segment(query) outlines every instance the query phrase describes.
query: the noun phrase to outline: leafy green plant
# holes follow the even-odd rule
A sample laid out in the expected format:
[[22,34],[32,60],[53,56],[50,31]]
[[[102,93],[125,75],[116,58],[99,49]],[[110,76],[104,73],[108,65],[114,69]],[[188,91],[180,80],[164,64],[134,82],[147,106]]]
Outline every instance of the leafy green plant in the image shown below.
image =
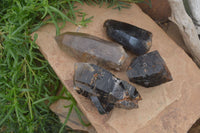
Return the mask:
[[[0,109],[0,126],[2,131],[11,132],[46,132],[45,123],[45,118],[53,119],[52,114],[48,108],[50,104],[61,97],[56,97],[55,95],[59,86],[60,82],[50,66],[39,51],[35,41],[38,38],[35,34],[33,42],[31,39],[30,34],[46,23],[55,23],[57,35],[62,27],[58,27],[58,23],[61,22],[69,21],[75,24],[75,17],[74,13],[79,11],[74,9],[67,13],[67,15],[60,11],[65,9],[69,10],[74,1],[68,1],[67,5],[65,1],[49,1],[45,0],[31,1],[24,0],[6,1],[4,0],[0,5],[1,12],[0,13],[1,39],[0,52],[1,50],[0,59]],[[45,21],[41,21],[48,15],[52,17]],[[45,102],[36,102],[44,99],[49,101],[47,105]],[[73,100],[71,97],[71,99],[67,98],[69,100]]]
[[[72,109],[75,109],[80,120],[83,125],[88,126],[81,119],[82,114],[77,107],[76,102],[66,89],[64,87],[60,96],[55,96],[60,85],[60,81],[48,63],[44,58],[35,42],[37,38],[37,34],[34,35],[34,39],[32,41],[30,34],[32,33],[42,26],[49,23],[53,23],[56,28],[56,34],[59,35],[61,29],[65,26],[65,22],[68,21],[74,24],[85,26],[91,21],[92,17],[87,18],[85,13],[81,12],[81,10],[74,6],[75,1],[81,4],[85,2],[89,4],[96,4],[101,5],[105,2],[110,7],[119,9],[124,8],[128,8],[130,2],[141,2],[144,0],[127,0],[123,1],[113,0],[56,0],[58,1],[50,0],[1,0],[0,9],[0,83],[0,132],[29,132],[27,133],[36,132],[63,132],[66,127],[60,123],[57,117],[49,109],[49,105],[60,98],[72,101],[68,107],[69,109],[69,113],[66,118],[65,123],[67,123]],[[78,13],[82,18],[80,22],[75,21]],[[44,20],[47,15],[49,15],[50,19]],[[61,26],[57,25],[62,22]]]

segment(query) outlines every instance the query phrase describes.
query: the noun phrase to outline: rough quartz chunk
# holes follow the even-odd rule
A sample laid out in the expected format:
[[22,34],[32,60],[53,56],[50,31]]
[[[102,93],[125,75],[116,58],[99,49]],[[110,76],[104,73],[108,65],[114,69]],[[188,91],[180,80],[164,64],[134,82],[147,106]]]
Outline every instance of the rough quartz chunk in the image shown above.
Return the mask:
[[135,58],[136,59],[133,59],[127,71],[127,74],[130,81],[146,87],[152,87],[172,80],[172,77],[164,61],[158,52],[159,51],[154,51],[149,53],[148,53]]
[[152,33],[150,32],[135,26],[131,25],[127,23],[122,22],[114,20],[108,20],[104,22],[104,27],[106,27],[106,32],[109,37],[113,40],[119,43],[126,49],[130,51],[134,54],[136,55],[140,55],[144,54],[148,52],[152,44]]
[[65,33],[60,35],[55,38],[60,48],[66,52],[80,61],[84,62],[88,62],[96,64],[107,68],[111,68],[117,70],[124,68],[126,59],[128,58],[128,56],[124,50],[123,47],[115,43],[100,39],[100,38],[84,33],[72,32],[67,32]]
[[74,84],[76,91],[84,96],[89,98],[91,100],[98,110],[100,114],[104,114],[110,112],[113,108],[115,106],[120,108],[129,109],[138,108],[138,100],[141,100],[141,97],[136,88],[125,81],[121,80],[117,78],[112,74],[108,71],[96,65],[87,63],[76,63],[75,65]]

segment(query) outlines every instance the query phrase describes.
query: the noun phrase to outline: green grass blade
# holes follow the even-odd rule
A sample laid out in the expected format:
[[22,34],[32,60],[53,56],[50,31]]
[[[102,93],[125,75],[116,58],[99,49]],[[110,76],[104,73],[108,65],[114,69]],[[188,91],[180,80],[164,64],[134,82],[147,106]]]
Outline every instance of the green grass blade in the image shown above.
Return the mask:
[[59,133],[63,133],[62,132],[65,126],[68,121],[73,108],[73,103],[70,108],[66,118],[63,124],[63,125],[59,131]]
[[[6,121],[8,117],[10,117],[11,114],[14,110],[13,106],[11,109],[9,109],[8,113],[5,115],[7,116],[1,116],[2,119],[1,118],[0,124],[0,126]],[[3,119],[2,117],[4,117]]]
[[28,24],[31,20],[31,18],[29,19],[28,20],[23,23],[25,24],[23,24],[19,27],[13,32],[12,33],[11,35],[14,36],[16,33],[21,31],[22,29],[23,31],[24,26]]

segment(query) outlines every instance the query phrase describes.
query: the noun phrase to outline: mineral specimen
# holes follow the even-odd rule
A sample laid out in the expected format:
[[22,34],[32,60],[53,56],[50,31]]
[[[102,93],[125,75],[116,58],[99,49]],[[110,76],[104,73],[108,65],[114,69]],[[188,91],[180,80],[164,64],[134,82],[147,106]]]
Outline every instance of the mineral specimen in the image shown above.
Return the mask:
[[107,68],[111,68],[117,70],[124,68],[126,59],[128,58],[128,56],[124,50],[123,47],[115,43],[107,41],[85,33],[71,32],[67,32],[65,33],[60,35],[55,38],[60,48],[69,54],[77,59],[82,62],[88,62],[96,64]]
[[109,37],[113,40],[121,44],[125,49],[130,50],[133,54],[137,55],[141,55],[144,54],[149,51],[150,48],[152,44],[152,33],[143,29],[137,27],[129,24],[127,23],[122,22],[113,20],[108,20],[104,22],[104,27],[106,27],[106,32]]
[[130,81],[141,85],[147,87],[152,87],[172,80],[172,77],[164,61],[161,57],[157,50],[152,52],[148,53],[140,56],[135,59],[133,59],[127,71],[127,74]]
[[113,108],[115,106],[120,108],[129,109],[138,108],[138,100],[141,100],[141,97],[136,88],[125,81],[121,80],[117,78],[112,74],[108,71],[96,65],[87,63],[76,63],[75,65],[74,84],[76,91],[84,96],[89,98],[91,100],[98,110],[100,114],[104,114],[110,112]]

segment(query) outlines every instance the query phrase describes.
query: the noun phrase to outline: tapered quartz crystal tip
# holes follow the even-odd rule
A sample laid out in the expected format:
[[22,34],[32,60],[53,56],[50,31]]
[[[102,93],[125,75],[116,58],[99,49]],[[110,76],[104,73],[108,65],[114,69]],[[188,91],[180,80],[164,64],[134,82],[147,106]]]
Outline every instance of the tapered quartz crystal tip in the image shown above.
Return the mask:
[[127,71],[127,75],[130,81],[146,87],[151,87],[159,85],[163,83],[168,82],[172,80],[172,77],[168,68],[166,65],[166,64],[158,52],[159,51],[155,51],[139,56],[132,60],[132,61]]
[[127,23],[114,20],[109,19],[104,22],[104,27],[106,28],[106,32],[108,36],[109,37],[120,44],[126,49],[130,51],[134,54],[136,55],[140,55],[144,54],[148,52],[152,45],[152,33],[148,31],[143,29]]
[[121,46],[116,43],[104,40],[97,37],[85,33],[73,32],[68,32],[64,33],[59,36],[55,37],[55,39],[59,47],[64,51],[71,56],[75,57],[78,61],[85,62],[87,62],[99,65],[106,68],[109,68],[117,70],[121,70],[126,67],[126,63],[125,63],[128,57],[122,46]]

